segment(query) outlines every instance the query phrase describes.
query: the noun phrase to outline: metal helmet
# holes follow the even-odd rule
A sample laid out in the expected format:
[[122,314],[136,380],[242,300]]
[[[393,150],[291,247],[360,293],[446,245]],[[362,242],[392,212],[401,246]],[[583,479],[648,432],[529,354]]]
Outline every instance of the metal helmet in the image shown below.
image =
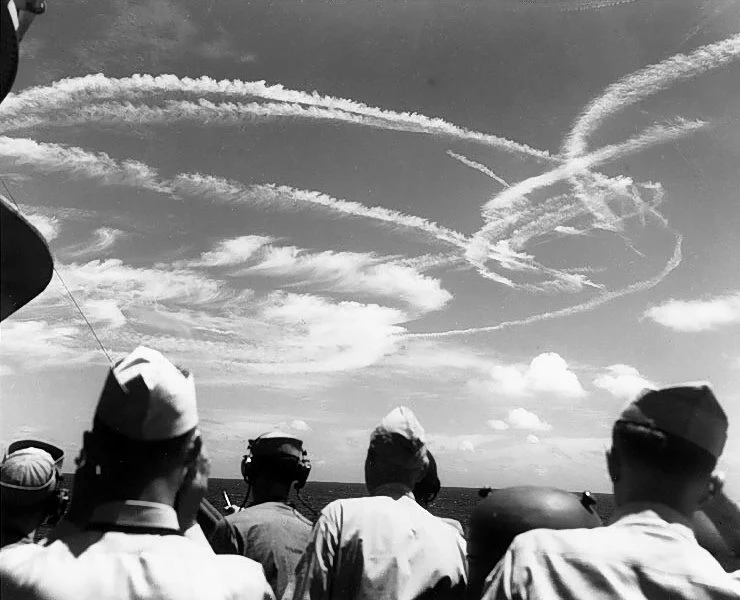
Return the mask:
[[510,544],[516,536],[527,531],[540,528],[555,529],[590,528],[603,526],[602,521],[595,509],[595,501],[588,491],[579,496],[570,492],[554,488],[530,486],[520,486],[491,491],[473,510],[469,523],[468,549],[470,598],[479,598],[485,579],[496,564],[503,556]]

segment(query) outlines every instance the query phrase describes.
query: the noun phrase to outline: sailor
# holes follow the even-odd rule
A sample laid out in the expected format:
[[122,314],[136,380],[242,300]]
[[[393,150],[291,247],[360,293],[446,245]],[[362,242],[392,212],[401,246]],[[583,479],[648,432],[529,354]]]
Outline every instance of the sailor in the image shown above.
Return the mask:
[[365,481],[370,497],[334,501],[325,508],[314,528],[310,542],[296,572],[295,589],[287,591],[283,598],[353,600],[436,598],[440,599],[464,597],[466,581],[465,542],[457,531],[428,512],[415,501],[412,489],[422,476],[428,462],[423,429],[411,410],[399,406],[386,416],[372,433],[365,463]]
[[34,543],[36,531],[41,525],[52,519],[59,519],[66,506],[66,491],[61,488],[61,469],[64,453],[60,448],[48,443],[31,440],[24,440],[10,444],[8,454],[0,467],[0,548],[15,544]]
[[468,598],[478,600],[481,595],[485,579],[504,554],[515,537],[520,534],[535,529],[566,529],[599,527],[603,524],[595,509],[595,501],[589,492],[582,492],[580,499],[573,493],[555,488],[532,486],[517,486],[490,491],[474,508],[470,516],[468,544],[468,567],[469,571]]
[[[441,489],[441,482],[439,478],[436,461],[431,452],[427,449],[428,464],[423,477],[417,483],[413,489],[413,493],[416,500],[419,505],[428,510],[430,505],[435,501]],[[460,535],[464,535],[464,530],[461,523],[455,519],[443,517],[438,517],[444,522],[450,525],[456,529]]]
[[535,598],[604,600],[622,598],[634,599],[737,600],[740,596],[740,586],[696,540],[691,528],[691,517],[700,505],[717,491],[717,480],[712,474],[726,442],[728,423],[726,415],[708,385],[687,385],[646,391],[627,406],[613,426],[611,448],[606,457],[617,509],[609,527],[556,531],[541,529],[525,533],[517,537],[487,580],[483,599]]
[[200,501],[207,487],[208,463],[199,431],[193,375],[180,370],[156,351],[141,346],[110,370],[95,412],[92,430],[84,434],[83,461],[94,465],[91,485],[98,485],[97,504],[83,531],[71,530],[46,546],[20,545],[0,552],[0,594],[3,598],[73,600],[150,598],[173,599],[274,599],[259,564],[241,556],[216,556],[209,548],[198,545],[181,534],[195,519]]
[[296,566],[310,538],[312,523],[287,502],[293,485],[300,490],[305,484],[310,471],[310,466],[301,440],[289,434],[278,431],[274,431],[249,441],[248,452],[242,462],[242,475],[252,494],[253,501],[248,507],[226,517],[216,528],[211,541],[214,550],[220,554],[240,554],[261,563],[268,581],[277,597],[281,597],[288,584],[293,578]]

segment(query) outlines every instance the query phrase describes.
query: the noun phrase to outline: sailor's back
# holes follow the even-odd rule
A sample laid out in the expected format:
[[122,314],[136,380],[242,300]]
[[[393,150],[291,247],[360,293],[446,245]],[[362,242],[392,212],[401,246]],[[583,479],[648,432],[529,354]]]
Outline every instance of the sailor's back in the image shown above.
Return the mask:
[[273,597],[257,562],[238,556],[216,556],[210,550],[176,534],[134,534],[115,531],[87,531],[54,541],[48,546],[25,545],[0,553],[0,592],[4,599],[98,600],[104,598],[110,600],[146,599],[150,598],[186,600],[207,598],[218,599],[268,599]]
[[289,505],[281,502],[266,502],[248,508],[227,517],[217,527],[211,542],[215,551],[220,554],[236,554],[248,557],[261,565],[268,581],[279,598],[291,579],[302,554],[310,538],[312,526],[311,522]]
[[691,529],[682,517],[665,506],[626,506],[614,523],[608,527],[557,531],[540,529],[528,532],[517,537],[503,558],[486,581],[484,599],[525,598],[530,599],[580,599],[599,600],[627,598],[631,600],[736,600],[740,598],[740,582],[735,581],[708,552],[698,544]]
[[334,501],[326,507],[316,525],[306,556],[298,568],[296,598],[329,598],[355,600],[386,598],[409,600],[433,593],[435,598],[461,597],[466,586],[465,542],[456,530],[418,505],[410,493],[394,493],[386,487],[376,491],[376,496]]

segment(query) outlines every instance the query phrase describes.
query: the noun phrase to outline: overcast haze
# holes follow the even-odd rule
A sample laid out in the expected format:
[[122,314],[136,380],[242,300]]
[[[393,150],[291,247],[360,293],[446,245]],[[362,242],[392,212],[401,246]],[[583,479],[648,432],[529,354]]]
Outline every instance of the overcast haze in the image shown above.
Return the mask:
[[[313,480],[360,481],[369,430],[398,403],[411,406],[425,427],[445,485],[498,486],[529,483],[608,491],[604,460],[611,424],[622,406],[645,386],[709,379],[731,419],[730,437],[723,462],[731,494],[740,498],[740,277],[736,258],[740,249],[740,3],[730,2],[565,0],[560,2],[267,3],[171,1],[102,2],[52,2],[25,39],[15,93],[0,106],[0,170],[14,197],[50,242],[57,267],[114,359],[143,342],[195,373],[202,424],[218,476],[237,477],[246,439],[278,426],[303,436],[314,464]],[[2,439],[36,436],[63,444],[70,469],[106,375],[106,359],[56,279],[42,295],[2,324]]]

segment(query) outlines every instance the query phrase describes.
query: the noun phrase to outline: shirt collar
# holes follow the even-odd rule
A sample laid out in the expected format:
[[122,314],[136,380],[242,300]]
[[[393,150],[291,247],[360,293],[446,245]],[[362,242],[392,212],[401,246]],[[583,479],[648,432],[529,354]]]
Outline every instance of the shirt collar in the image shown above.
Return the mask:
[[386,483],[375,488],[371,493],[372,496],[387,496],[392,497],[395,499],[405,496],[409,497],[413,500],[415,500],[412,490],[409,486],[401,483]]
[[103,503],[94,510],[90,523],[97,524],[114,525],[128,527],[155,528],[168,529],[179,531],[180,527],[176,512],[171,506],[159,503],[137,500],[127,500]]
[[636,502],[629,503],[617,508],[611,518],[609,524],[621,526],[639,524],[656,524],[660,522],[667,523],[678,527],[676,528],[686,537],[688,537],[695,541],[695,536],[691,525],[691,521],[683,514],[663,504],[648,502]]

